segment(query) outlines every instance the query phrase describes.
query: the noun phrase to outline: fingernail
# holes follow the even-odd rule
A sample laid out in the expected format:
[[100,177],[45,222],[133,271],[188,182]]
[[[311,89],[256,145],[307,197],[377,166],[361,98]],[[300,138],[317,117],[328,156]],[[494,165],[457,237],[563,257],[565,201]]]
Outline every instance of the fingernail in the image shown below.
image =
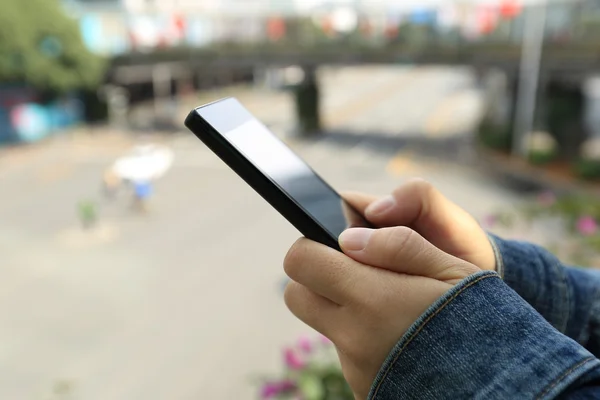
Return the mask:
[[369,205],[365,211],[365,215],[366,214],[373,216],[377,215],[382,214],[390,209],[395,206],[396,202],[393,196],[390,195],[380,199]]
[[344,231],[339,237],[339,243],[343,250],[354,251],[359,251],[363,250],[366,246],[373,231],[372,229],[364,228],[352,228]]

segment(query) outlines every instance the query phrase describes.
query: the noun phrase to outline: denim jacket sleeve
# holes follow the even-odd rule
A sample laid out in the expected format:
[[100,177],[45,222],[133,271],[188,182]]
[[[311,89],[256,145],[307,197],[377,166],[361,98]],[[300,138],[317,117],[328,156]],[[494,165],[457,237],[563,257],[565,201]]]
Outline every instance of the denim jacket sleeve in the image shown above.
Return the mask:
[[490,239],[496,255],[497,271],[508,285],[533,307],[552,325],[558,330],[581,344],[597,357],[600,357],[600,271],[575,268],[562,265],[558,259],[546,250],[530,243],[506,240],[490,235]]
[[560,398],[572,400],[600,398],[600,361],[577,342],[561,333],[503,281],[496,272],[480,272],[462,281],[434,303],[411,327],[391,351],[375,379],[368,398],[372,400],[421,399],[548,399]]

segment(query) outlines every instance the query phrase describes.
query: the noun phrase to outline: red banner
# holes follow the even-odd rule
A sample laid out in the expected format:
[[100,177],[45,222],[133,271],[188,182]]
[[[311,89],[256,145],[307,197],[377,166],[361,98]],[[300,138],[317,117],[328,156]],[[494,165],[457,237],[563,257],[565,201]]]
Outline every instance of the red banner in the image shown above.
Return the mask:
[[283,38],[286,34],[286,30],[285,21],[281,18],[271,18],[267,23],[267,34],[270,40],[279,40]]
[[521,13],[522,7],[518,1],[514,0],[506,0],[501,3],[500,8],[500,14],[503,18],[508,19],[513,19]]
[[498,16],[497,12],[494,8],[487,6],[483,6],[478,9],[477,19],[479,31],[482,34],[488,34],[492,32],[496,28],[498,20]]

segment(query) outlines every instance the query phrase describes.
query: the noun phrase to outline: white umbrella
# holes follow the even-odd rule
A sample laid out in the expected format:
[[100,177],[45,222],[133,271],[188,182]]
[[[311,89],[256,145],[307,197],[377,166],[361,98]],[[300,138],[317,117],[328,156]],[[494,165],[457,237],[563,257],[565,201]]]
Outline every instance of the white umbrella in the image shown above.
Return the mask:
[[143,146],[137,146],[132,150],[130,154],[116,160],[112,168],[115,174],[124,180],[137,181],[145,181],[154,180],[162,177],[171,166],[173,161],[173,152],[167,147],[155,145],[145,145]]

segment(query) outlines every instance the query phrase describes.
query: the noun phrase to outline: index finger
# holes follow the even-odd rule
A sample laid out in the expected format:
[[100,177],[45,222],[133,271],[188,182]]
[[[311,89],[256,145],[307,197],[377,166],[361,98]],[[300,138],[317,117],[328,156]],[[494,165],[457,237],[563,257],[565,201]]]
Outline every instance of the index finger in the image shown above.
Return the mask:
[[284,270],[291,279],[305,286],[320,295],[339,305],[347,305],[356,299],[364,296],[369,278],[369,267],[361,264],[340,252],[329,247],[302,237],[289,250],[284,261]]
[[344,191],[340,193],[342,198],[349,204],[357,211],[364,216],[366,210],[368,206],[380,198],[373,195],[352,191]]

